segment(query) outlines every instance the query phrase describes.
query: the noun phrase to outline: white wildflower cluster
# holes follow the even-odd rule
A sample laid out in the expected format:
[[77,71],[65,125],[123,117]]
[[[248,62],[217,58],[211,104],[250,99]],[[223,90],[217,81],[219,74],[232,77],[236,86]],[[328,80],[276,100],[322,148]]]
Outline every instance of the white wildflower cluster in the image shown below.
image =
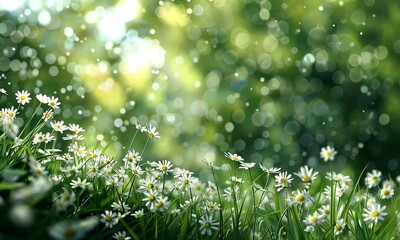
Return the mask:
[[[329,237],[334,238],[356,231],[354,228],[364,225],[370,228],[383,221],[390,215],[388,204],[396,199],[399,181],[385,180],[381,171],[375,169],[367,173],[364,181],[353,181],[350,176],[333,171],[321,174],[308,165],[300,166],[296,172],[282,171],[280,168],[253,162],[246,162],[244,158],[236,153],[227,152],[223,153],[230,163],[217,167],[214,162],[203,161],[212,171],[214,181],[203,181],[193,172],[176,166],[167,159],[147,161],[144,150],[139,151],[131,147],[119,158],[108,155],[103,149],[89,148],[85,143],[85,129],[78,124],[54,119],[60,104],[57,98],[39,94],[33,100],[28,90],[15,93],[17,106],[0,109],[0,124],[10,150],[4,155],[11,166],[25,167],[25,172],[12,175],[12,171],[3,171],[2,177],[12,183],[24,178],[28,184],[3,186],[14,188],[9,195],[11,201],[20,204],[11,211],[14,215],[13,221],[19,219],[13,211],[21,209],[27,212],[28,225],[33,222],[31,206],[42,200],[50,204],[51,210],[57,217],[57,222],[48,228],[48,235],[55,239],[61,239],[68,235],[70,239],[81,239],[100,224],[102,237],[118,239],[136,239],[135,232],[143,223],[144,229],[155,222],[159,224],[165,220],[172,219],[170,224],[184,225],[200,238],[231,238],[232,229],[244,231],[253,239],[272,238],[266,229],[279,223],[296,219],[296,224],[302,232],[288,237],[281,233],[273,233],[284,239],[309,233],[313,239],[318,232],[323,232],[331,228]],[[34,131],[20,133],[14,122],[21,112],[28,108],[30,103],[36,100],[40,102],[35,112],[41,113]],[[152,124],[141,125],[136,123],[136,133],[142,132],[147,140],[156,140],[161,137]],[[337,152],[332,146],[326,146],[321,149],[320,156],[325,162],[334,160]],[[65,149],[56,149],[58,141],[63,141]],[[362,182],[366,186],[365,190],[358,187]],[[220,177],[224,175],[228,175],[223,182]],[[0,196],[0,205],[5,203]],[[231,166],[238,169],[232,169],[225,166]],[[67,219],[59,220],[59,216]]]

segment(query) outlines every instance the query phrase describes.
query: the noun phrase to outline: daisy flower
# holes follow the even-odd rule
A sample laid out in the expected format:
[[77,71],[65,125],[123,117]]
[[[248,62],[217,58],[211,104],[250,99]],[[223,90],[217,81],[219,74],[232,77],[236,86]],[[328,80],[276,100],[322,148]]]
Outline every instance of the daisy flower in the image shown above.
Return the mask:
[[36,97],[41,103],[46,104],[47,104],[49,100],[48,96],[40,94],[37,94]]
[[294,173],[294,175],[298,176],[302,181],[304,184],[309,185],[315,180],[318,173],[318,172],[313,173],[313,169],[311,168],[309,169],[307,165],[305,166],[300,168],[300,171],[298,173]]
[[113,235],[113,239],[114,238],[118,240],[129,240],[132,238],[128,236],[127,236],[125,231],[120,232],[119,230],[118,232]]
[[50,99],[49,97],[47,103],[51,108],[55,109],[59,108],[60,103],[56,97],[52,96]]
[[27,103],[29,103],[32,98],[30,97],[30,93],[28,91],[24,90],[21,91],[16,91],[18,92],[14,95],[16,95],[17,103],[24,105]]
[[289,200],[292,205],[297,205],[305,203],[306,200],[310,197],[309,193],[305,190],[301,191],[302,190],[297,190],[292,193],[292,197]]
[[139,152],[134,151],[136,150],[130,150],[132,151],[128,151],[128,152],[123,159],[124,162],[135,163],[136,163],[142,159],[142,158],[139,153]]
[[346,224],[344,220],[345,219],[341,219],[337,221],[336,222],[334,229],[334,235],[336,235],[336,236],[341,234],[342,233],[344,229]]
[[245,160],[240,156],[236,154],[233,154],[229,152],[225,152],[225,157],[229,158],[230,160],[235,161],[241,162]]
[[45,143],[49,143],[50,141],[54,141],[55,139],[55,137],[49,133],[46,133],[43,138],[43,140]]
[[33,139],[33,144],[37,144],[43,142],[44,142],[45,135],[41,132],[37,133],[36,133]]
[[235,187],[235,191],[230,187],[224,189],[224,193],[223,195],[225,199],[229,202],[233,200],[235,195],[235,192],[236,194],[239,190],[239,187]]
[[17,109],[14,109],[14,106],[10,107],[12,108],[7,108],[4,110],[5,114],[6,117],[11,120],[14,120],[17,114]]
[[158,211],[163,212],[167,210],[170,204],[170,202],[169,202],[167,197],[158,197],[155,204],[155,210],[160,210]]
[[141,200],[145,202],[145,205],[149,210],[154,211],[156,210],[156,206],[155,205],[157,201],[158,196],[158,192],[154,190],[149,190],[149,191],[144,193],[146,197]]
[[168,173],[173,171],[172,168],[173,165],[172,165],[170,161],[164,160],[162,160],[155,164],[156,168],[160,171],[161,171],[162,174],[168,175]]
[[185,187],[189,185],[192,181],[193,179],[191,175],[191,173],[186,173],[182,174],[179,178],[179,180],[180,180],[183,187]]
[[367,175],[365,179],[365,183],[368,188],[372,188],[378,186],[381,180],[382,172],[374,169],[372,172],[367,173]]
[[131,208],[124,202],[119,200],[118,202],[113,202],[111,206],[114,210],[121,212],[125,212],[130,211]]
[[280,175],[275,176],[275,179],[276,185],[274,186],[279,188],[277,190],[278,192],[285,188],[288,188],[290,186],[292,179],[293,181],[292,175],[287,173],[288,172],[282,172],[278,174]]
[[324,221],[324,217],[323,216],[318,214],[319,213],[315,213],[313,214],[311,216],[311,214],[306,217],[307,218],[302,221],[307,225],[311,225],[314,226],[318,224],[323,222]]
[[382,206],[379,204],[374,204],[364,209],[363,218],[364,216],[364,221],[368,222],[372,222],[376,224],[379,220],[383,221],[384,219],[383,217],[388,214],[387,213],[383,211],[385,210],[386,206]]
[[393,197],[394,193],[394,189],[392,185],[384,185],[382,189],[380,191],[380,195],[381,199],[389,199]]
[[207,234],[208,236],[212,236],[212,230],[216,230],[218,229],[217,227],[219,223],[213,220],[212,216],[210,216],[207,214],[206,214],[202,216],[201,217],[199,221],[200,227],[200,233],[203,235]]
[[269,175],[272,174],[276,174],[280,172],[281,168],[277,168],[273,167],[271,168],[267,168],[263,166],[260,164],[259,164],[262,171],[263,171]]
[[52,128],[53,128],[54,131],[62,133],[69,128],[65,125],[64,126],[64,121],[58,121],[56,122],[52,122],[50,123]]
[[147,133],[149,137],[153,139],[153,140],[158,139],[160,138],[159,134],[156,129],[155,127],[150,124],[146,130]]
[[321,149],[320,155],[323,159],[325,162],[331,160],[329,161],[333,161],[335,156],[337,152],[335,151],[333,147],[328,146],[326,147]]
[[144,126],[143,126],[140,124],[136,122],[135,124],[136,128],[137,129],[141,131],[142,132],[147,132],[147,128]]
[[85,130],[77,124],[69,124],[68,126],[68,130],[69,130],[75,133],[76,134],[81,133],[79,132],[84,132]]
[[106,227],[112,228],[112,227],[118,223],[118,221],[117,214],[107,210],[103,214],[102,212],[100,221],[104,223]]
[[241,162],[239,168],[239,169],[243,169],[248,170],[252,168],[257,164],[255,163],[247,163]]
[[156,187],[158,183],[158,181],[155,177],[151,176],[147,176],[145,179],[141,179],[140,181],[140,185],[139,190],[141,191],[145,191],[154,190]]
[[79,176],[77,180],[72,180],[70,184],[72,188],[80,188],[85,189],[88,185],[89,187],[90,183],[86,181],[88,180],[86,179],[81,180],[81,179]]
[[42,116],[42,120],[43,118],[46,123],[54,114],[54,112],[52,110],[48,110],[44,112]]
[[143,216],[144,215],[144,211],[145,210],[142,209],[138,210],[131,214],[133,216],[136,218],[139,218]]

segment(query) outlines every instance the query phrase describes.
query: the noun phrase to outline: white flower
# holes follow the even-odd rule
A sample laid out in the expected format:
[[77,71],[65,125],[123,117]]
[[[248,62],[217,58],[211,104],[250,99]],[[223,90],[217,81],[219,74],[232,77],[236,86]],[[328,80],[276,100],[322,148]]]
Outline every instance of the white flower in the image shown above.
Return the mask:
[[4,88],[0,88],[0,93],[7,95],[7,92]]
[[68,130],[69,130],[75,133],[76,134],[80,133],[81,132],[86,131],[77,124],[69,124],[68,126]]
[[[223,193],[224,199],[225,199],[230,202],[231,201],[234,199],[236,193],[239,191],[239,187],[235,187],[235,190],[234,190],[230,187],[224,189],[224,195]],[[236,197],[237,199],[237,196]]]
[[37,144],[43,142],[44,142],[45,135],[41,132],[37,133],[36,133],[33,140],[33,144]]
[[229,152],[225,152],[225,157],[226,157],[233,161],[238,161],[240,162],[244,160],[242,157],[236,154],[233,154]]
[[156,210],[156,206],[155,206],[157,198],[158,198],[158,192],[154,190],[149,190],[149,191],[144,193],[146,197],[141,200],[145,202],[145,205],[149,210],[154,211]]
[[58,98],[57,98],[53,96],[50,99],[49,97],[47,103],[51,108],[55,109],[59,108],[60,102],[58,102]]
[[277,190],[278,192],[285,188],[287,188],[289,187],[292,180],[293,180],[292,175],[287,173],[288,172],[282,172],[278,174],[280,175],[275,176],[275,179],[276,185],[274,186],[279,188]]
[[324,217],[323,216],[318,214],[319,213],[314,213],[312,216],[311,214],[306,217],[307,218],[302,221],[307,225],[311,225],[314,226],[318,224],[323,222],[324,221]]
[[366,184],[368,188],[372,188],[378,186],[381,180],[382,172],[374,169],[372,172],[367,173],[367,177],[365,179],[365,184]]
[[336,222],[334,229],[334,235],[336,235],[336,236],[341,234],[342,233],[344,229],[346,224],[344,220],[345,219],[341,219],[337,221]]
[[123,201],[119,201],[117,202],[113,202],[111,206],[114,210],[121,212],[126,212],[130,211],[131,208],[124,202]]
[[12,108],[6,108],[4,111],[6,118],[11,119],[9,120],[14,120],[17,114],[17,109],[14,109],[14,106],[10,107]]
[[54,114],[55,113],[51,110],[47,110],[49,111],[46,111],[43,113],[42,120],[43,118],[46,123]]
[[155,127],[154,127],[150,124],[147,129],[146,131],[149,137],[153,139],[153,140],[158,139],[160,138],[159,134],[156,129]]
[[369,222],[373,222],[376,224],[379,220],[383,221],[384,219],[383,217],[388,214],[387,213],[383,211],[385,210],[386,206],[382,206],[378,204],[374,204],[364,209],[364,215],[363,213],[364,221]]
[[105,213],[101,214],[101,219],[100,221],[104,223],[106,227],[112,228],[112,227],[118,223],[118,221],[117,214],[107,210],[106,209]]
[[331,211],[330,210],[330,205],[325,205],[321,206],[318,210],[321,214],[321,215],[326,216],[330,215]]
[[302,190],[296,190],[296,191],[292,193],[292,198],[291,196],[290,203],[293,205],[297,205],[305,203],[306,200],[310,197],[309,193],[305,190],[301,191]]
[[163,161],[160,161],[156,163],[155,162],[155,167],[163,174],[168,175],[168,173],[173,171],[172,168],[173,165],[172,165],[170,161],[165,160],[161,160]]
[[328,146],[326,147],[321,149],[320,155],[322,159],[323,158],[325,162],[331,160],[329,161],[333,161],[335,156],[337,152],[335,151],[333,147]]
[[140,182],[139,190],[142,191],[147,191],[155,189],[158,183],[158,181],[155,177],[151,176],[147,176],[145,179],[141,179]]
[[17,103],[24,105],[27,103],[29,103],[31,99],[30,94],[28,91],[24,90],[21,91],[16,91],[18,92],[14,95],[16,95]]
[[239,169],[243,169],[248,170],[252,168],[257,164],[255,163],[247,163],[241,162],[239,168]]
[[142,157],[140,156],[139,152],[134,151],[136,150],[130,150],[132,151],[128,151],[128,152],[123,159],[124,162],[127,163],[135,163],[135,164],[139,161],[140,161]]
[[170,202],[169,202],[167,197],[162,198],[164,197],[161,197],[161,196],[157,198],[155,205],[155,210],[157,210],[161,212],[163,212],[167,210],[170,204]]
[[208,236],[212,236],[212,230],[216,230],[218,229],[217,227],[219,223],[213,220],[212,216],[210,216],[207,214],[206,214],[202,216],[201,217],[199,221],[200,227],[200,233],[203,235],[207,234]]
[[142,209],[138,210],[131,214],[133,216],[136,218],[139,218],[143,216],[144,215],[144,211],[145,210]]
[[384,185],[380,192],[380,197],[383,199],[390,199],[394,194],[394,189],[392,185]]
[[36,97],[41,103],[46,104],[47,104],[49,100],[48,96],[40,94],[37,94]]
[[316,174],[317,176],[318,172],[313,173],[313,168],[309,169],[307,165],[305,166],[300,168],[300,172],[296,173],[293,174],[296,175],[301,179],[303,183],[308,185],[312,183],[316,178]]
[[276,174],[280,172],[281,168],[277,168],[273,167],[271,168],[267,168],[263,166],[260,164],[259,164],[262,171],[266,172],[268,175],[271,174]]
[[50,123],[52,128],[53,128],[54,131],[63,133],[64,131],[68,129],[68,127],[64,125],[64,121],[59,121],[55,122],[52,122]]
[[85,179],[81,180],[81,179],[79,176],[77,180],[72,180],[70,184],[72,188],[80,188],[84,189],[91,184]]
[[114,238],[118,240],[129,240],[132,238],[127,236],[126,237],[126,232],[124,231],[122,232],[118,232],[113,235],[113,239]]

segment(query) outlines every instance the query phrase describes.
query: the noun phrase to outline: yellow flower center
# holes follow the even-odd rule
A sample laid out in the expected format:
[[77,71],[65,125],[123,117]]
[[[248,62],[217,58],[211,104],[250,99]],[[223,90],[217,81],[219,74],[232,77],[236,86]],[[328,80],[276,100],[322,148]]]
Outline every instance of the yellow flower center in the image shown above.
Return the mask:
[[112,217],[110,216],[106,216],[105,219],[106,222],[111,222],[112,221]]
[[387,189],[383,189],[382,191],[382,195],[385,195],[386,196],[390,194],[390,191]]
[[375,218],[379,216],[380,216],[380,215],[379,211],[375,210],[371,212],[370,215],[371,217]]
[[375,176],[374,176],[371,178],[371,182],[374,183],[378,182],[378,178]]
[[23,95],[19,98],[22,100],[25,100],[26,98],[27,97]]
[[150,201],[154,201],[155,200],[155,196],[154,195],[150,195],[149,198]]
[[313,223],[317,222],[319,218],[317,217],[319,216],[313,216],[309,218],[309,222],[312,223]]
[[189,182],[189,180],[188,179],[184,179],[183,182],[186,186]]
[[297,197],[295,198],[297,202],[303,202],[305,200],[304,195],[297,195],[299,196],[295,196]]
[[160,201],[156,203],[156,207],[159,208],[163,207],[164,205],[165,204],[161,201]]
[[147,186],[148,189],[151,189],[155,186],[151,183],[148,183]]
[[311,178],[309,176],[305,176],[304,178],[303,176],[303,182],[307,183],[310,182],[311,182]]
[[210,229],[211,225],[209,222],[205,222],[204,224],[204,228],[208,229],[209,227]]
[[166,166],[162,166],[161,170],[165,172],[166,170],[167,172],[167,167]]
[[336,225],[335,228],[337,231],[341,231],[342,229],[342,225]]

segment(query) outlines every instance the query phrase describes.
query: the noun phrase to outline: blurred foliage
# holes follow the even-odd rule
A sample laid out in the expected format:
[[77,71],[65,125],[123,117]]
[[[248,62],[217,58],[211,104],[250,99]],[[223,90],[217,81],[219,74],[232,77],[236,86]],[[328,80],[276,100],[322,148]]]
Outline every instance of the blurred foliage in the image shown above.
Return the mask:
[[[397,148],[400,131],[396,124],[400,121],[399,100],[400,93],[398,68],[400,49],[399,29],[400,1],[350,0],[299,1],[257,0],[230,1],[226,0],[159,1],[135,0],[103,1],[86,0],[42,1],[18,0],[0,2],[0,87],[13,92],[24,89],[37,93],[56,94],[63,103],[61,116],[66,121],[77,121],[87,129],[88,145],[99,146],[112,153],[125,154],[135,130],[134,123],[157,125],[161,138],[157,147],[148,146],[144,155],[148,160],[165,158],[184,166],[201,166],[204,158],[219,163],[224,151],[238,152],[247,161],[295,169],[306,163],[313,167],[318,166],[320,149],[328,144],[332,145],[340,152],[336,164],[338,168],[353,167],[357,173],[369,162],[373,162],[372,166],[392,174],[399,174],[399,153]],[[135,142],[134,148],[141,149],[145,143]]]

